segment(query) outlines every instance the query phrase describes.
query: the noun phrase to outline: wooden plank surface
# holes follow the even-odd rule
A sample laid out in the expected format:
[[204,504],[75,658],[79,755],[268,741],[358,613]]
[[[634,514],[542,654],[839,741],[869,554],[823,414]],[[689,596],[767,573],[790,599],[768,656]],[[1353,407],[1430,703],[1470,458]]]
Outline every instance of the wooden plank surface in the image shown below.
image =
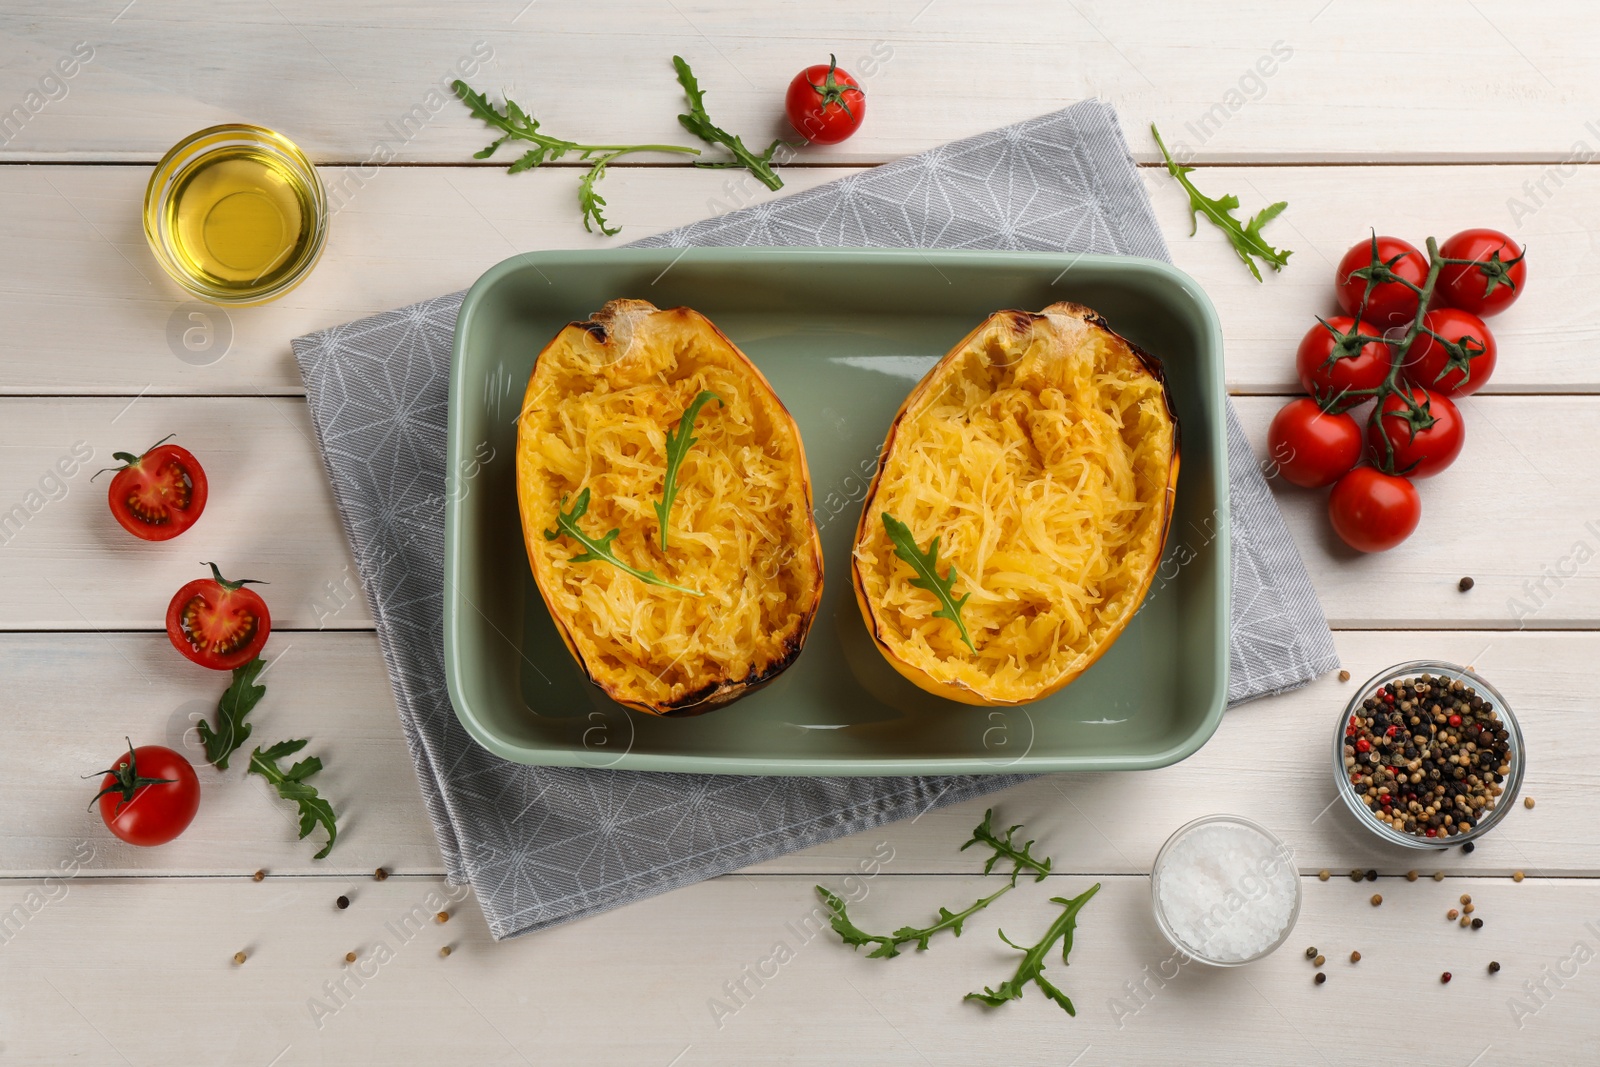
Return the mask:
[[[1413,868],[1477,874],[1600,875],[1600,843],[1589,830],[1589,801],[1600,781],[1588,757],[1600,740],[1584,681],[1600,651],[1597,633],[1448,631],[1350,632],[1335,635],[1351,682],[1330,674],[1302,690],[1232,710],[1202,751],[1174,767],[1138,774],[1048,776],[988,799],[937,810],[867,835],[894,844],[897,872],[955,874],[972,871],[971,855],[957,852],[990,803],[1010,822],[1024,822],[1062,871],[1123,874],[1146,873],[1166,836],[1184,822],[1215,810],[1231,810],[1262,821],[1292,845],[1302,873],[1375,866],[1389,873]],[[269,644],[268,695],[252,716],[258,741],[308,736],[328,766],[319,780],[340,814],[341,838],[331,858],[313,861],[314,845],[297,842],[287,807],[237,764],[226,774],[207,769],[192,730],[197,717],[213,718],[224,681],[180,658],[158,634],[0,634],[0,658],[15,693],[50,693],[48,710],[19,701],[0,752],[0,780],[29,781],[26,805],[0,806],[0,876],[42,875],[81,838],[97,842],[96,876],[146,874],[360,874],[381,865],[408,874],[442,870],[371,633],[278,633]],[[1472,664],[1501,689],[1518,717],[1531,753],[1524,792],[1539,801],[1534,811],[1519,808],[1474,852],[1416,853],[1377,845],[1337,803],[1328,766],[1333,726],[1356,684],[1392,664],[1417,657]],[[136,849],[110,841],[81,802],[93,791],[75,776],[107,765],[123,735],[187,751],[200,769],[205,798],[200,818],[181,839],[158,850]],[[857,836],[777,859],[755,869],[765,873],[844,873],[855,869],[862,839]],[[41,779],[33,771],[43,750],[59,772]]]
[[[122,630],[160,628],[171,595],[213,558],[227,570],[272,583],[266,592],[276,625],[289,630],[370,626],[365,600],[354,595],[354,572],[303,402],[295,398],[145,398],[1,398],[0,542],[0,629]],[[1590,396],[1491,396],[1466,399],[1467,443],[1454,468],[1422,484],[1423,532],[1391,552],[1361,557],[1338,542],[1326,520],[1326,494],[1279,484],[1274,489],[1331,623],[1343,627],[1594,627],[1600,616],[1600,491],[1593,440],[1600,399]],[[116,525],[106,506],[104,480],[89,480],[116,450],[140,449],[174,431],[208,468],[212,494],[204,518],[182,538],[159,544],[139,542]],[[1239,415],[1259,455],[1266,457],[1266,429],[1281,400],[1271,397],[1239,397]],[[1463,596],[1455,586],[1461,575],[1473,575],[1478,587]],[[1497,486],[1498,502],[1487,506],[1484,486]],[[74,449],[94,458],[74,464]]]
[[[0,313],[11,326],[0,339],[0,393],[239,394],[304,392],[287,342],[292,337],[466,287],[491,265],[518,252],[541,248],[608,247],[693,221],[733,205],[722,174],[670,169],[618,168],[605,179],[614,219],[626,227],[615,240],[583,233],[575,201],[576,174],[564,169],[516,175],[478,168],[384,168],[365,178],[351,168],[325,168],[325,181],[346,206],[334,217],[328,251],[309,281],[281,300],[263,307],[225,310],[192,302],[159,271],[145,244],[138,218],[148,167],[0,167],[0,199],[13,207],[0,218],[0,244],[14,252],[0,260]],[[1294,391],[1293,350],[1316,316],[1335,312],[1331,282],[1336,261],[1372,227],[1420,242],[1478,224],[1506,228],[1531,248],[1528,295],[1492,323],[1502,353],[1488,392],[1600,392],[1600,363],[1589,356],[1600,337],[1600,167],[1578,168],[1555,189],[1536,166],[1464,167],[1230,167],[1201,172],[1194,180],[1212,196],[1233,191],[1252,209],[1283,198],[1291,206],[1267,232],[1294,253],[1287,270],[1258,284],[1210,226],[1189,238],[1187,200],[1162,168],[1141,171],[1176,262],[1205,286],[1225,325],[1229,389],[1247,394]],[[850,170],[791,169],[784,193],[813,188]],[[1552,195],[1533,213],[1511,216],[1508,199],[1525,200],[1524,186],[1544,179]],[[757,202],[775,196],[751,181],[740,202]]]
[[[1353,884],[1303,879],[1303,910],[1289,945],[1249,968],[1215,969],[1176,958],[1153,924],[1147,878],[1073,875],[1023,885],[924,952],[874,961],[802,926],[815,905],[810,877],[725,877],[509,943],[491,944],[472,903],[449,904],[446,887],[431,879],[153,879],[56,882],[53,903],[31,882],[0,882],[0,900],[23,902],[31,889],[45,902],[6,940],[0,990],[8,1020],[5,1055],[8,1063],[447,1064],[1039,1064],[1338,1064],[1352,1061],[1358,1041],[1381,1042],[1383,1058],[1438,1064],[1591,1063],[1600,984],[1594,980],[1595,904],[1590,882],[1462,878]],[[990,1011],[961,997],[1010,977],[1019,955],[998,941],[996,928],[1030,945],[1059,910],[1048,897],[1077,895],[1098,880],[1103,887],[1082,912],[1068,968],[1053,956],[1044,973],[1075,1001],[1075,1019],[1028,986],[1021,1000]],[[897,857],[854,885],[857,920],[872,929],[919,921],[997,888],[996,879],[892,875]],[[159,980],[130,981],[113,966],[84,967],[110,946],[125,960],[160,959]],[[1485,928],[1463,931],[1443,917],[1463,891],[1473,896]],[[1425,1043],[1388,1014],[1389,1000],[1428,1025]],[[1329,981],[1318,987],[1304,945],[1322,949]],[[442,927],[427,918],[443,902],[453,915]],[[1367,903],[1374,887],[1386,896],[1381,909]],[[349,910],[333,907],[338,893],[350,894]]]
[[[724,0],[597,6],[572,0],[316,4],[315,0],[281,0],[215,20],[191,0],[99,0],[64,11],[47,0],[9,3],[0,26],[11,62],[0,77],[0,100],[19,104],[79,41],[93,48],[92,58],[23,124],[2,153],[19,159],[154,159],[188,132],[222,121],[248,121],[284,130],[321,161],[360,162],[382,142],[401,159],[463,163],[490,138],[444,91],[464,61],[476,86],[511,93],[559,136],[609,143],[688,143],[674,119],[683,104],[669,61],[678,52],[694,63],[714,119],[754,143],[789,134],[774,105],[793,74],[833,52],[865,81],[871,100],[862,133],[834,149],[805,152],[821,162],[878,162],[1102,95],[1117,106],[1130,134],[1154,119],[1203,158],[1252,161],[1564,160],[1593,119],[1592,56],[1600,45],[1600,27],[1579,0],[1507,7],[1428,0],[1399,6],[1374,0],[1261,0],[1176,8],[1160,0],[961,4],[948,0],[906,0],[868,5],[842,0],[791,0],[758,6]],[[1140,141],[1139,157],[1153,159],[1153,145]]]

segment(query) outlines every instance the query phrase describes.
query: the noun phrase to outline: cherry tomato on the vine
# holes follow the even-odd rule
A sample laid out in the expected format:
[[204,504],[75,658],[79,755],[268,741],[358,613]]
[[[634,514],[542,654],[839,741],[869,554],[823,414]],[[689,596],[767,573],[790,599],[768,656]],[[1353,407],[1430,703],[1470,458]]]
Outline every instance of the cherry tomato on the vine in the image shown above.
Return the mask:
[[130,742],[128,752],[104,773],[100,791],[90,805],[98,804],[102,819],[115,836],[133,845],[146,847],[163,844],[179,836],[193,820],[199,806],[200,786],[192,766],[182,754],[163,746],[133,747]]
[[140,455],[118,452],[112,455],[124,464],[117,469],[108,489],[108,502],[113,516],[127,531],[144,540],[161,541],[176,537],[195,523],[205,508],[208,495],[208,484],[205,472],[194,456],[181,446],[161,442]]
[[1363,319],[1383,329],[1410,323],[1415,317],[1419,303],[1419,294],[1399,280],[1376,281],[1368,295],[1368,278],[1355,272],[1373,268],[1374,257],[1380,262],[1378,268],[1421,288],[1429,271],[1426,254],[1402,238],[1374,236],[1350,248],[1338,264],[1335,281],[1338,303],[1345,314]]
[[[1474,394],[1487,383],[1496,366],[1497,350],[1493,335],[1481,318],[1471,312],[1452,307],[1438,307],[1424,313],[1423,328],[1407,353],[1402,372],[1408,381],[1451,397]],[[1432,334],[1445,338],[1443,343]]]
[[830,63],[813,65],[798,73],[788,87],[785,100],[785,113],[792,127],[809,142],[819,144],[835,144],[851,136],[861,126],[865,113],[865,95],[855,77],[837,67],[835,57],[830,54]]
[[210,563],[213,577],[194,580],[181,587],[169,603],[165,628],[173,645],[190,661],[215,670],[232,670],[254,659],[267,640],[271,627],[270,613],[263,599],[246,584],[260,584],[250,580],[229,581],[223,578],[215,563]]
[[1345,316],[1333,316],[1311,328],[1302,339],[1297,349],[1296,364],[1299,381],[1308,394],[1321,400],[1329,400],[1348,390],[1369,390],[1375,388],[1386,378],[1390,365],[1389,347],[1383,341],[1355,342],[1351,334],[1382,337],[1383,329]]
[[1473,260],[1475,264],[1447,264],[1441,268],[1435,294],[1449,305],[1486,318],[1506,310],[1522,293],[1526,278],[1525,252],[1515,241],[1500,231],[1484,228],[1472,228],[1453,235],[1440,246],[1441,258]]
[[1392,448],[1392,468],[1394,472],[1412,478],[1426,478],[1440,473],[1453,462],[1464,444],[1464,423],[1455,404],[1442,393],[1415,386],[1405,386],[1416,406],[1408,405],[1400,392],[1388,394],[1380,405],[1380,417],[1369,425],[1368,438],[1375,464],[1386,465],[1385,437]]
[[1284,479],[1297,486],[1312,488],[1330,485],[1351,469],[1360,460],[1363,443],[1362,431],[1353,416],[1346,413],[1326,413],[1310,398],[1296,398],[1283,407],[1272,420],[1268,435],[1270,455]]
[[1329,497],[1329,516],[1336,533],[1352,548],[1362,552],[1377,552],[1392,548],[1404,541],[1418,526],[1421,513],[1420,496],[1407,478],[1387,474],[1365,465],[1348,472],[1335,485]]

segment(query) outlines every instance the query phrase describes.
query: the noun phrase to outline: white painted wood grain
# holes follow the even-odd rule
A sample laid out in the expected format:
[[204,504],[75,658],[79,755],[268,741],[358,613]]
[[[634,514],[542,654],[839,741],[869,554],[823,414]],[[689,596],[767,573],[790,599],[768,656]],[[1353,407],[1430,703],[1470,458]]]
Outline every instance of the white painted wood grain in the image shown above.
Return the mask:
[[[138,218],[147,167],[0,167],[0,247],[0,314],[10,325],[0,338],[0,393],[299,393],[304,389],[287,342],[295,336],[470,285],[489,266],[517,252],[547,248],[606,247],[699,219],[737,201],[723,190],[727,175],[674,169],[616,169],[605,179],[613,219],[626,227],[617,240],[583,233],[575,203],[576,175],[569,170],[537,171],[510,178],[496,169],[438,168],[326,169],[325,179],[345,208],[334,217],[328,251],[308,282],[275,304],[225,311],[191,303],[158,269],[146,246]],[[1479,223],[1508,229],[1531,248],[1529,292],[1512,310],[1492,322],[1502,352],[1490,392],[1592,392],[1600,390],[1600,362],[1590,357],[1600,335],[1600,167],[1577,168],[1557,187],[1540,166],[1217,168],[1200,172],[1194,180],[1209,194],[1238,193],[1249,211],[1281,198],[1291,207],[1267,232],[1276,243],[1295,250],[1288,269],[1257,284],[1220,234],[1206,225],[1191,239],[1186,199],[1162,169],[1142,172],[1176,262],[1200,281],[1217,306],[1225,329],[1228,382],[1237,393],[1268,393],[1294,390],[1293,349],[1318,314],[1332,314],[1331,280],[1338,257],[1372,226],[1421,241]],[[849,171],[829,168],[791,170],[784,193],[808,189]],[[738,195],[751,202],[774,196],[752,182]],[[1506,205],[1511,197],[1539,208],[1514,219]],[[224,331],[232,336],[225,356],[215,346]],[[1523,189],[1543,180],[1546,195]]]
[[[809,160],[877,162],[1102,95],[1116,105],[1131,136],[1153,119],[1206,158],[1250,161],[1561,159],[1596,118],[1591,82],[1600,26],[1579,0],[1501,8],[1430,0],[1397,7],[1374,0],[1265,0],[1178,8],[1158,0],[962,4],[947,0],[905,0],[871,5],[835,0],[750,5],[729,0],[665,3],[492,0],[448,4],[360,2],[330,6],[299,0],[239,9],[220,21],[202,0],[110,0],[71,7],[31,0],[9,4],[0,26],[11,62],[0,75],[3,106],[21,105],[76,41],[93,45],[94,57],[66,86],[66,96],[38,107],[2,151],[23,160],[154,159],[184,134],[219,121],[242,120],[279,128],[321,160],[359,161],[383,141],[408,160],[464,161],[490,138],[442,89],[462,61],[493,52],[471,78],[480,88],[513,94],[559,136],[608,142],[688,142],[674,119],[683,103],[668,60],[678,52],[694,63],[714,119],[754,143],[791,134],[781,116],[782,92],[795,72],[833,53],[868,86],[868,113],[862,132],[838,148],[806,151]],[[1133,136],[1140,158],[1153,159],[1153,145]],[[403,117],[414,112],[421,130],[401,131]]]
[[[350,596],[353,569],[303,402],[295,398],[146,398],[0,398],[0,443],[7,461],[0,469],[0,556],[0,629],[152,629],[162,626],[168,600],[182,583],[202,572],[197,561],[214,559],[228,571],[271,582],[266,592],[277,626],[290,629],[370,626],[364,600]],[[1361,557],[1339,543],[1325,519],[1326,493],[1276,485],[1277,496],[1329,619],[1340,627],[1594,627],[1600,613],[1600,487],[1593,444],[1600,397],[1471,397],[1462,405],[1468,426],[1465,450],[1450,470],[1421,484],[1424,517],[1417,535],[1391,552]],[[104,482],[90,483],[88,475],[116,450],[141,449],[175,430],[210,472],[211,496],[204,518],[185,536],[159,545],[136,540],[115,524],[106,508]],[[1265,433],[1279,398],[1239,397],[1239,413],[1259,456],[1266,456]],[[96,457],[65,482],[66,496],[49,501],[53,468],[80,443]],[[1461,575],[1473,575],[1478,587],[1464,596],[1455,586]]]
[[[1461,879],[1364,883],[1303,881],[1304,907],[1290,943],[1262,962],[1229,970],[1179,963],[1153,923],[1145,877],[1109,877],[1081,914],[1069,967],[1052,956],[1044,973],[1076,1002],[1074,1019],[1028,986],[1021,1000],[990,1011],[961,997],[1010,977],[1019,954],[998,941],[997,928],[1027,945],[1059,911],[1048,897],[1077,895],[1097,879],[1071,874],[1020,887],[923,952],[875,961],[841,946],[831,932],[796,936],[815,904],[810,877],[723,878],[509,943],[493,945],[469,901],[443,927],[425,920],[446,892],[433,880],[173,879],[67,883],[6,941],[0,979],[7,1063],[39,1065],[73,1062],[280,1064],[827,1064],[966,1065],[1345,1063],[1368,1019],[1385,1061],[1478,1065],[1592,1062],[1594,1013],[1600,1008],[1600,912],[1588,882]],[[858,921],[872,929],[920,921],[995,888],[996,879],[880,875],[859,885]],[[1487,925],[1473,933],[1443,919],[1462,891],[1470,892]],[[109,963],[116,959],[159,960],[160,971],[133,982]],[[1300,950],[1313,943],[1327,956],[1324,986]],[[5,905],[43,887],[9,881],[0,885]],[[1549,994],[1533,1001],[1522,990],[1527,981],[1542,981]],[[1430,1025],[1407,1027],[1391,1016],[1403,1012]],[[1378,910],[1366,902],[1374,887],[1386,896]],[[345,912],[332,906],[341,891],[353,898]],[[1404,1004],[1375,1012],[1374,999]]]
[[[1342,632],[1335,637],[1352,682],[1329,675],[1301,690],[1230,711],[1213,739],[1189,760],[1157,772],[1049,776],[1007,791],[771,861],[754,869],[763,874],[849,873],[881,840],[895,851],[895,873],[970,874],[973,854],[957,851],[991,804],[1007,824],[1021,822],[1062,872],[1129,874],[1146,873],[1163,841],[1177,826],[1202,815],[1229,810],[1261,820],[1293,846],[1301,872],[1369,868],[1505,875],[1516,869],[1543,875],[1600,875],[1600,843],[1590,831],[1592,799],[1600,778],[1591,758],[1600,738],[1588,690],[1600,634],[1435,631],[1402,633]],[[94,876],[254,872],[361,874],[381,865],[403,873],[441,871],[373,634],[279,633],[269,643],[268,693],[255,713],[253,743],[308,736],[328,767],[318,781],[339,812],[341,836],[332,857],[315,862],[316,844],[296,841],[288,807],[242,770],[244,755],[225,775],[208,769],[189,729],[196,715],[212,716],[225,679],[183,661],[159,634],[0,634],[0,674],[12,696],[4,697],[8,743],[0,748],[0,780],[27,783],[0,812],[0,877],[47,873],[82,840],[95,845]],[[1377,844],[1334,801],[1329,761],[1333,727],[1354,685],[1398,660],[1437,657],[1475,666],[1503,691],[1520,720],[1530,751],[1525,793],[1539,800],[1533,811],[1518,807],[1470,856],[1456,851],[1418,853]],[[84,805],[93,790],[76,776],[110,764],[123,736],[184,750],[197,764],[204,790],[201,816],[179,840],[159,849],[135,849],[112,840]],[[1023,720],[1017,720],[1018,744],[1025,744]]]

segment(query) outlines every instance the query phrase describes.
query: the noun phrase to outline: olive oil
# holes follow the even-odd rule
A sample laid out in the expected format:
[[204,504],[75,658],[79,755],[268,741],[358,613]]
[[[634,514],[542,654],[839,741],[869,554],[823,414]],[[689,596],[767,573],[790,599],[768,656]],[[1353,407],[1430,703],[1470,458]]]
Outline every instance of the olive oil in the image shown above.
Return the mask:
[[158,259],[176,281],[195,295],[220,303],[259,303],[285,293],[309,271],[323,247],[327,218],[325,194],[314,168],[291,142],[260,127],[232,126],[203,131],[175,147],[153,175],[146,202],[146,230]]

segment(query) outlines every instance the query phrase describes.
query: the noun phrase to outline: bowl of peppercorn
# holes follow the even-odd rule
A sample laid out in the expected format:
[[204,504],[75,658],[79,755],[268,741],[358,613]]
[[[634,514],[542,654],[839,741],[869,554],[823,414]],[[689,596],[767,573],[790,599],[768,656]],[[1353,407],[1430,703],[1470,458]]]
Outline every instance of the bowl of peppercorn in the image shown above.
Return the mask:
[[1333,747],[1334,775],[1341,798],[1362,825],[1387,842],[1411,848],[1438,849],[1467,844],[1491,830],[1513,806],[1524,776],[1524,740],[1508,703],[1492,685],[1468,668],[1440,661],[1419,660],[1396,664],[1365,682],[1340,716]]

